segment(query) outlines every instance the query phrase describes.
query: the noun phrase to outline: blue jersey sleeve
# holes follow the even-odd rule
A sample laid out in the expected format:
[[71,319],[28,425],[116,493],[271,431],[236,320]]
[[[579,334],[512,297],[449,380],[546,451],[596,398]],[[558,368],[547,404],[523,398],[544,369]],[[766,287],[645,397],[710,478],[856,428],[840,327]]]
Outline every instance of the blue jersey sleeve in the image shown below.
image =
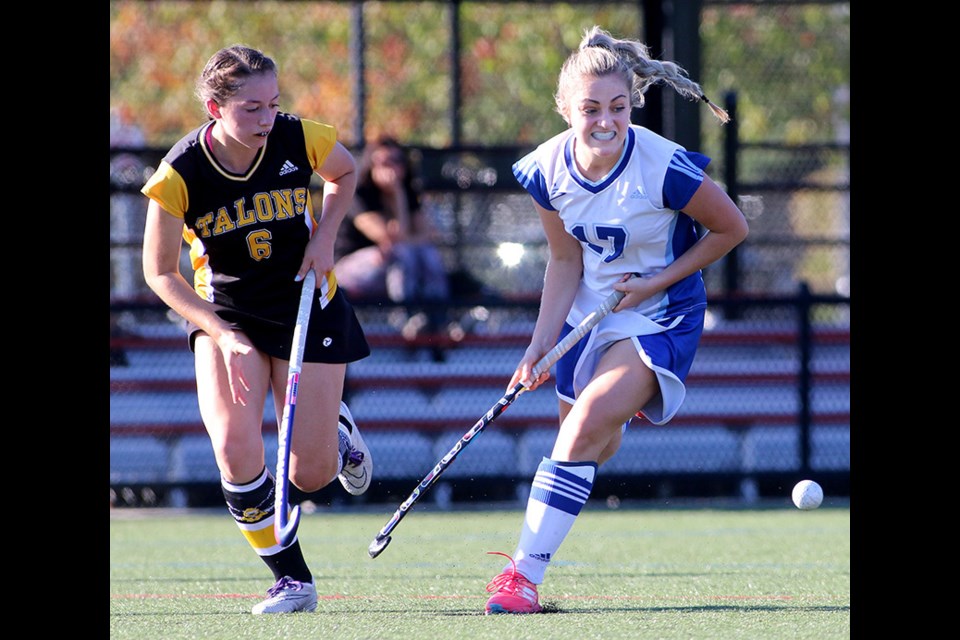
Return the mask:
[[556,210],[550,203],[548,190],[544,176],[531,154],[516,162],[512,167],[514,175],[520,184],[533,198],[539,205],[548,210]]
[[689,202],[695,192],[702,182],[704,174],[703,170],[712,159],[704,155],[696,152],[677,150],[671,159],[665,175],[663,187],[663,201],[665,206],[676,211],[682,210]]

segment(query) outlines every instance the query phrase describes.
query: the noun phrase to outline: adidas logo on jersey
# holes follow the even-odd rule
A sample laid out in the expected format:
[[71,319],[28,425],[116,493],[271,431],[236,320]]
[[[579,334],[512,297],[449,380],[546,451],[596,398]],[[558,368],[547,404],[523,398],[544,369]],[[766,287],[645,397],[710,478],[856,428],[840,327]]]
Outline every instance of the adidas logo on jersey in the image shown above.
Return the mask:
[[550,562],[551,557],[551,553],[535,553],[533,554],[529,554],[530,558],[544,562]]
[[281,176],[289,174],[289,173],[297,171],[297,167],[288,160],[286,160],[280,170],[279,175]]
[[647,196],[645,192],[642,187],[638,186],[636,190],[630,196],[631,199],[642,198],[646,198]]

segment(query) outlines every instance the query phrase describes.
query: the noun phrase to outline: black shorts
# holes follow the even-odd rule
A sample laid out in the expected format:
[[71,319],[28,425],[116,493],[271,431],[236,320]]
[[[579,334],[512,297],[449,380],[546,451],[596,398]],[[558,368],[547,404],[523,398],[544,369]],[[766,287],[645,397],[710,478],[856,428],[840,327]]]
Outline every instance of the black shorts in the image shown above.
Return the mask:
[[[350,363],[366,357],[371,353],[361,326],[353,308],[339,287],[327,307],[322,309],[317,302],[312,306],[302,362],[337,363]],[[257,349],[272,357],[289,360],[292,354],[293,336],[296,324],[295,312],[289,323],[278,322],[235,310],[225,309],[217,311],[218,315],[248,336]],[[193,352],[195,337],[202,329],[192,323],[186,323],[189,347]]]

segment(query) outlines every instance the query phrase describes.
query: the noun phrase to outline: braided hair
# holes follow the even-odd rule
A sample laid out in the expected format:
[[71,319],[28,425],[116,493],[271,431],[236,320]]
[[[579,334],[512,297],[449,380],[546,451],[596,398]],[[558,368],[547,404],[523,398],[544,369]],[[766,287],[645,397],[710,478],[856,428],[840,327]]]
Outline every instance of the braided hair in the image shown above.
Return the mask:
[[674,62],[654,60],[650,55],[649,48],[640,41],[616,38],[596,25],[586,30],[577,50],[570,55],[562,66],[558,81],[558,87],[555,98],[557,112],[569,122],[567,113],[568,105],[566,97],[582,76],[601,77],[612,74],[621,74],[626,84],[631,87],[631,107],[642,107],[645,101],[644,94],[654,84],[661,83],[669,85],[681,95],[691,100],[705,102],[722,124],[730,120],[726,111],[708,99],[699,84],[690,79],[686,71]]

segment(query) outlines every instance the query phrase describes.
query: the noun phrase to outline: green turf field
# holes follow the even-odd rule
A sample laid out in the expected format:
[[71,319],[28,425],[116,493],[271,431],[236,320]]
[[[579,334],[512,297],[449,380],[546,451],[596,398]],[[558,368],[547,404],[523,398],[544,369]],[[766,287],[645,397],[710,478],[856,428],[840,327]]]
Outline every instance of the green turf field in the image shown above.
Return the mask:
[[659,639],[823,639],[850,638],[850,514],[848,505],[803,512],[790,506],[758,509],[679,508],[674,509],[586,507],[549,570],[539,593],[547,614],[520,616],[483,616],[486,583],[500,570],[504,559],[486,551],[512,553],[523,513],[518,509],[439,512],[428,505],[410,512],[394,531],[393,541],[376,560],[368,557],[367,546],[396,508],[392,505],[358,512],[317,512],[304,515],[298,532],[321,597],[316,612],[278,616],[254,616],[249,612],[273,581],[265,566],[252,552],[225,511],[185,512],[113,510],[110,525],[110,638],[138,640],[271,638],[391,639],[415,638],[516,640]]

